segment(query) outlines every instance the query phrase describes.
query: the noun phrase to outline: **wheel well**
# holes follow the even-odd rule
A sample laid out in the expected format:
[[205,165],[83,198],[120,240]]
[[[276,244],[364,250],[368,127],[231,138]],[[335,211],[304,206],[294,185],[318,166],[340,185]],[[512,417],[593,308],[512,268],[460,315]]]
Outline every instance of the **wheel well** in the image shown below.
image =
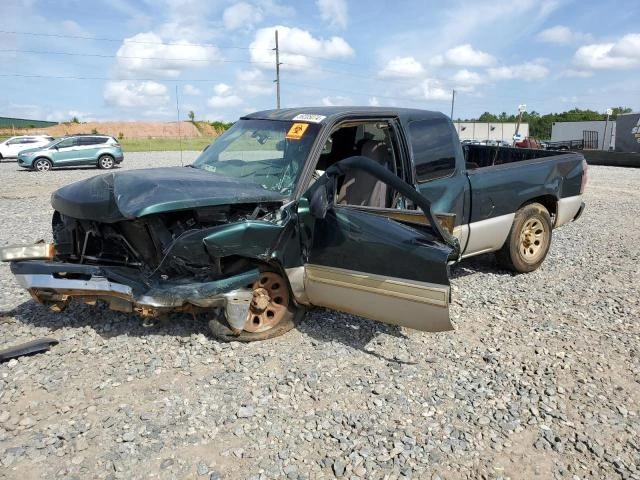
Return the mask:
[[544,195],[526,201],[517,209],[519,209],[529,204],[534,203],[539,203],[545,207],[548,211],[552,218],[557,215],[557,202],[558,202],[557,198],[552,195]]
[[99,159],[106,156],[107,157],[109,157],[113,159],[114,158],[113,155],[112,155],[108,153],[103,153],[99,155],[98,158]]
[[52,164],[53,164],[52,160],[49,158],[45,156],[39,156],[34,158],[32,164],[36,162],[38,160],[43,159],[48,161]]

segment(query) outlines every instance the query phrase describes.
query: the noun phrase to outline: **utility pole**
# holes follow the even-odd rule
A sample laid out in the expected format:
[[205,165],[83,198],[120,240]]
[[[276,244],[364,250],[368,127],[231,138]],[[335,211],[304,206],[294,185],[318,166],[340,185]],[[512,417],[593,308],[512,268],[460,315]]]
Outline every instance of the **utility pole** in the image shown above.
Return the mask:
[[181,166],[185,166],[183,164],[182,141],[181,143],[180,119],[179,105],[178,94],[178,86],[177,83],[175,87],[176,97],[177,121],[179,141],[180,155]]
[[614,112],[613,111],[610,107],[606,111],[606,119],[604,131],[603,136],[602,149],[604,152],[605,148],[605,145],[607,129],[610,115]]
[[[522,104],[518,106],[518,108],[519,114],[515,132],[514,137],[516,137],[519,135],[519,130],[522,119],[523,113],[526,112],[526,105]],[[515,142],[515,138],[514,139]]]
[[276,28],[275,33],[275,46],[276,70],[276,80],[274,81],[276,84],[276,89],[277,101],[276,103],[277,109],[280,109],[280,72],[279,51],[278,35],[278,31]]
[[453,121],[454,106],[455,98],[455,89],[452,89],[452,93],[451,110],[451,120]]

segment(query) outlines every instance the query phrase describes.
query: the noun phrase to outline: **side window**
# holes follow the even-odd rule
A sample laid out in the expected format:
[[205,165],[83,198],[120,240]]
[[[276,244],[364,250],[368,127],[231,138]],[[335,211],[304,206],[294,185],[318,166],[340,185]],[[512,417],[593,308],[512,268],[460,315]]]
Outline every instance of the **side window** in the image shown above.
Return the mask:
[[14,139],[7,142],[7,145],[14,145],[23,143],[22,140],[23,139],[18,138],[16,139]]
[[433,119],[410,122],[409,127],[417,180],[420,183],[448,176],[455,171],[455,151],[451,129],[449,122],[445,119]]
[[76,139],[72,138],[68,138],[63,140],[57,144],[58,148],[62,148],[71,147],[75,145],[76,143]]

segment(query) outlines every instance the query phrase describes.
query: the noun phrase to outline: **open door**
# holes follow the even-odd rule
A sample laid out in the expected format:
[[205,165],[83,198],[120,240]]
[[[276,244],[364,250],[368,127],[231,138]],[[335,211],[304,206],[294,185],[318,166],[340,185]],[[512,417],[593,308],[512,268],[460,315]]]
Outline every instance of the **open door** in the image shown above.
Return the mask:
[[[428,201],[412,187],[388,170],[366,157],[351,157],[332,166],[318,182],[312,186],[306,197],[310,208],[300,210],[301,220],[307,233],[306,258],[304,283],[307,296],[311,304],[362,316],[370,319],[426,331],[441,331],[453,329],[449,319],[450,288],[447,262],[458,254],[456,241],[434,220]],[[363,169],[406,197],[421,208],[428,220],[424,224],[402,221],[397,215],[389,216],[347,204],[335,204],[335,179],[354,168]]]

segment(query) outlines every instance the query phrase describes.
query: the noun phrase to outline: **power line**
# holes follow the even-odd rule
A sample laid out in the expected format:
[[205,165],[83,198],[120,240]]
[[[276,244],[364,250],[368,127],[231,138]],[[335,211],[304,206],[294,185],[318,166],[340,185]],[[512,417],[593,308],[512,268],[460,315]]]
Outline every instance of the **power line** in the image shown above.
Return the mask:
[[27,53],[47,55],[81,56],[103,58],[121,58],[126,59],[149,60],[182,61],[204,62],[219,63],[235,63],[258,64],[267,64],[271,65],[271,62],[260,62],[245,60],[208,59],[203,59],[199,58],[195,59],[180,57],[145,57],[139,56],[113,55],[89,53],[71,52],[43,51],[16,49],[0,49],[0,52],[11,53]]
[[244,47],[228,45],[215,45],[202,43],[168,42],[159,42],[125,39],[76,35],[57,34],[13,31],[0,30],[0,34],[9,34],[30,36],[56,38],[77,39],[84,40],[103,41],[127,44],[127,43],[149,45],[172,46],[194,47],[198,47],[220,49],[229,49],[250,50],[269,51],[270,49],[266,48]]

